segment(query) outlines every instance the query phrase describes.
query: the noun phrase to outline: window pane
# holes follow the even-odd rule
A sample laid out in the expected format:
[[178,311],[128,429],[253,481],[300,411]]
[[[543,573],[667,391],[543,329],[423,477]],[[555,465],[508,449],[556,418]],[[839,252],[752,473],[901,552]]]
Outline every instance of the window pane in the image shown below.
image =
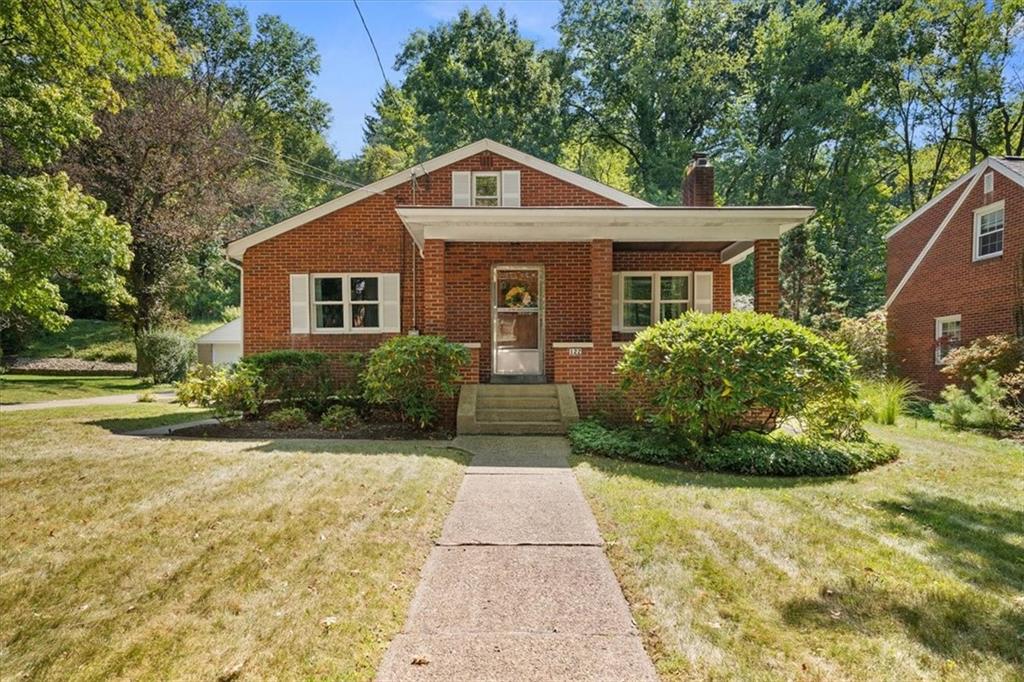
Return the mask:
[[660,307],[660,319],[662,320],[673,319],[682,315],[687,309],[687,303],[662,303]]
[[688,279],[684,276],[662,276],[660,279],[660,296],[662,300],[673,301],[684,301],[689,299],[688,286]]
[[476,176],[475,181],[475,194],[479,197],[496,197],[498,193],[498,178],[495,176]]
[[376,304],[361,304],[352,306],[352,328],[376,328],[380,326],[379,321],[379,306]]
[[981,234],[985,234],[989,232],[1001,229],[1004,221],[1004,210],[998,210],[981,216],[980,221],[979,230]]
[[623,325],[627,327],[645,327],[651,325],[651,309],[652,307],[650,303],[628,303],[624,304],[623,317]]
[[648,276],[625,276],[623,279],[623,300],[652,300],[652,278]]
[[961,321],[946,321],[941,324],[941,329],[942,337],[948,342],[957,342],[960,340],[961,326]]
[[498,306],[504,308],[536,308],[539,304],[539,270],[499,270],[497,274],[498,292]]
[[475,200],[475,206],[498,206],[498,198],[483,198],[477,197]]
[[343,278],[315,278],[315,301],[341,301],[343,298]]
[[316,324],[317,328],[324,329],[340,328],[344,327],[344,306],[340,304],[321,304],[316,306]]
[[998,253],[1003,250],[1003,230],[984,234],[979,237],[978,255],[983,256]]
[[351,278],[351,301],[378,301],[378,278],[374,277],[367,278],[357,277]]

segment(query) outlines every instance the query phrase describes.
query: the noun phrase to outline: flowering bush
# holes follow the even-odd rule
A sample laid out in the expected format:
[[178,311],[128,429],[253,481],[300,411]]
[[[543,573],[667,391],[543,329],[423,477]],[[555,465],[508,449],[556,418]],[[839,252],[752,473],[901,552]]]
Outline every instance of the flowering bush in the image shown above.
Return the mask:
[[842,318],[837,329],[831,334],[831,338],[842,345],[857,361],[860,375],[871,378],[884,378],[887,371],[887,337],[886,318],[884,310],[876,310],[860,318]]

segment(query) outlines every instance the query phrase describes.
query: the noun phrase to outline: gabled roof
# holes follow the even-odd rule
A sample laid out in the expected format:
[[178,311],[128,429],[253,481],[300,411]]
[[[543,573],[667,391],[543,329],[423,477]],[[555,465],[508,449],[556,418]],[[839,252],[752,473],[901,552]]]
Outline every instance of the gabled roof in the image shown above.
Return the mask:
[[226,249],[229,257],[239,258],[250,247],[373,195],[378,194],[409,181],[412,177],[424,175],[484,151],[489,151],[629,207],[647,207],[651,204],[626,193],[584,176],[492,140],[484,138],[461,148],[416,165],[338,197],[332,200],[266,228],[228,243]]
[[1024,158],[1018,157],[1004,157],[990,156],[955,180],[945,189],[915,211],[884,235],[884,239],[887,240],[911,223],[968,181],[977,175],[991,168],[997,171],[1021,185],[1024,186]]
[[956,201],[939,224],[886,301],[884,307],[889,307],[904,288],[967,198],[985,171],[991,169],[1000,173],[1020,185],[1024,187],[1024,160],[1019,157],[1000,157],[990,156],[955,181],[941,193],[916,211],[885,235],[887,240],[939,202],[967,183]]

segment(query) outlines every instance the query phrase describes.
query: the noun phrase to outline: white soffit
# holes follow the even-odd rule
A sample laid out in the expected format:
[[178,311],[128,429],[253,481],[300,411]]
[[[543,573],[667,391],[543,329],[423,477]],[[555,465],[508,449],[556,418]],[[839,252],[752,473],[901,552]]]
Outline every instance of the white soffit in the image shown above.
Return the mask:
[[248,248],[323,216],[409,181],[413,177],[420,177],[482,152],[489,151],[629,207],[649,207],[651,204],[626,193],[556,165],[489,139],[484,138],[461,148],[416,165],[353,191],[242,238],[229,242],[226,246],[226,255],[239,260]]
[[[503,242],[588,241],[596,239],[649,242],[695,241],[725,241],[748,242],[758,239],[775,239],[812,216],[815,209],[805,206],[781,207],[731,207],[709,208],[667,207],[626,208],[449,208],[399,207],[395,209],[417,243],[422,247],[424,240]],[[740,253],[730,253],[729,258],[738,257]]]

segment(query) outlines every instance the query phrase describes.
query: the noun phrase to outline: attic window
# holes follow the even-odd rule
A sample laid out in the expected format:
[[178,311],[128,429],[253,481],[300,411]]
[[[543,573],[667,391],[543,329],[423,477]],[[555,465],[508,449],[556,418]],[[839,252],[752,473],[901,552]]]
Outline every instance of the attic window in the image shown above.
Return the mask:
[[473,206],[499,206],[500,200],[500,177],[498,173],[474,173],[472,178],[473,186]]
[[976,210],[974,215],[973,252],[974,261],[1000,256],[1003,252],[1005,214],[1003,201]]

